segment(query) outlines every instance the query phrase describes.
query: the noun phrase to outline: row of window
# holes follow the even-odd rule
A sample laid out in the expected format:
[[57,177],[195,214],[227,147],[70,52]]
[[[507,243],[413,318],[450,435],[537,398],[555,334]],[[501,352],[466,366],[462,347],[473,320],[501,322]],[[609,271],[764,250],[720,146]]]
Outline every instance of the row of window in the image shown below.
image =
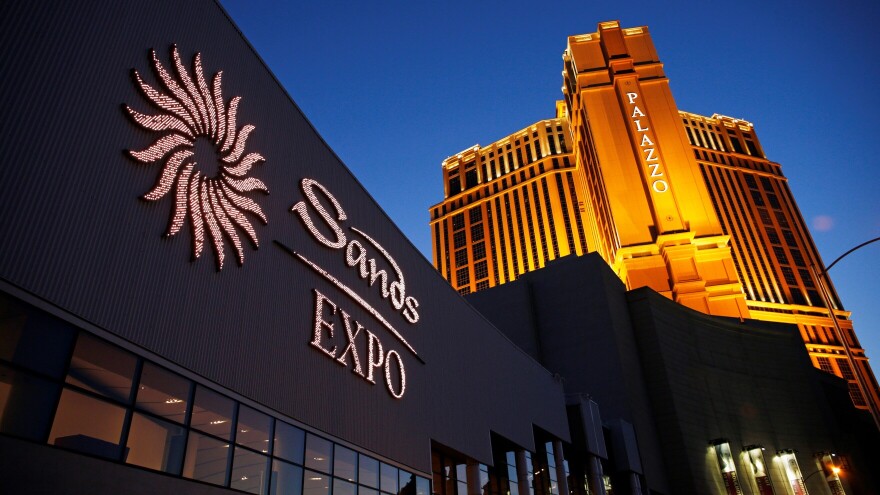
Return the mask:
[[298,428],[127,351],[0,292],[0,427],[0,433],[156,471],[257,494],[333,495],[428,495],[430,481]]

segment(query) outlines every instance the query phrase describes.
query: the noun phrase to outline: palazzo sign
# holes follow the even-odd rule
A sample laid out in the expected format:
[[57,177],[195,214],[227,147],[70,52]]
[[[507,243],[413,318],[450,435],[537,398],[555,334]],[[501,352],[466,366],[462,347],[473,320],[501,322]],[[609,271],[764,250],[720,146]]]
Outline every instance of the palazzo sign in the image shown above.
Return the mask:
[[681,221],[674,194],[670,189],[670,182],[661,151],[657,143],[657,135],[647,111],[647,105],[643,98],[636,78],[626,78],[617,82],[617,94],[628,121],[629,134],[635,151],[643,180],[650,200],[653,206],[653,214],[660,233],[683,230],[685,228]]
[[[301,185],[305,199],[294,204],[290,211],[297,215],[308,233],[321,245],[336,251],[344,258],[345,265],[361,279],[368,289],[375,291],[388,303],[387,311],[399,313],[410,325],[419,322],[418,300],[406,293],[405,276],[396,261],[385,248],[368,234],[353,226],[348,226],[349,234],[342,228],[347,216],[341,204],[329,190],[315,180],[306,178],[302,180]],[[406,370],[400,351],[393,347],[394,342],[382,341],[379,335],[352,318],[348,312],[317,289],[313,289],[315,300],[311,346],[339,365],[351,369],[354,374],[373,385],[377,384],[377,375],[384,375],[384,383],[389,393],[396,399],[401,399],[406,391]],[[353,289],[304,255],[278,243],[297,259],[340,290],[375,318],[405,350],[423,363],[417,352],[386,317]]]

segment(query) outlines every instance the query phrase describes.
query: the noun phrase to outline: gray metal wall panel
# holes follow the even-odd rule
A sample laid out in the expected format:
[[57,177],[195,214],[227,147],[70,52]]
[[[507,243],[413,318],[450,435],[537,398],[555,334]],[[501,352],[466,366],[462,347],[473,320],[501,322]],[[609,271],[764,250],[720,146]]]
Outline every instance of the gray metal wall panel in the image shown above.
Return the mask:
[[[83,5],[66,2],[5,4],[0,19],[0,43],[3,69],[0,73],[0,132],[3,138],[0,196],[0,278],[47,302],[239,393],[326,432],[423,471],[430,471],[429,438],[490,463],[489,430],[527,447],[532,445],[532,423],[565,439],[567,430],[562,389],[549,373],[514,346],[461,299],[401,233],[322,140],[215,2],[93,2]],[[245,264],[238,268],[229,249],[225,268],[218,273],[209,244],[198,261],[191,262],[191,231],[188,225],[174,238],[162,238],[173,207],[171,195],[153,203],[138,199],[157,181],[159,166],[139,164],[124,152],[146,148],[158,136],[135,125],[122,109],[124,103],[144,113],[157,113],[134,85],[130,70],[135,69],[150,83],[157,83],[148,58],[151,47],[168,67],[172,43],[176,43],[187,67],[199,50],[208,79],[222,69],[224,100],[242,95],[237,126],[256,125],[247,146],[267,158],[250,173],[267,184],[270,196],[254,195],[270,219],[267,226],[254,222],[261,247],[254,251],[245,240]],[[371,235],[394,255],[406,277],[408,294],[419,298],[420,323],[411,325],[345,264],[342,252],[318,245],[289,208],[303,197],[299,184],[306,177],[320,181],[339,199],[349,217],[344,226],[354,226]],[[403,400],[395,401],[381,385],[372,386],[309,346],[314,308],[313,288],[322,292],[400,352],[407,369],[407,391]],[[276,239],[309,257],[351,287],[400,329],[427,364],[419,363],[368,314],[330,284],[273,244]]]

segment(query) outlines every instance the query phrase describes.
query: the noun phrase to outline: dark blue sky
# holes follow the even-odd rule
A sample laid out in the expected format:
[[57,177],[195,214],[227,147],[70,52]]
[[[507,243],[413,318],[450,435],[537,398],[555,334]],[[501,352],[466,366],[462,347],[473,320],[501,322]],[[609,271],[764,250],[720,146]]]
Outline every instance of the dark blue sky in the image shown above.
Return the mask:
[[[506,2],[291,1],[221,0],[223,6],[319,132],[418,249],[430,259],[429,207],[442,199],[441,160],[475,144],[487,144],[553,114],[555,100],[561,98],[561,56],[568,35],[595,32],[598,21],[619,20],[624,27],[648,25],[680,109],[707,115],[718,113],[752,121],[768,158],[780,163],[826,264],[857,244],[880,235],[880,161],[877,157],[880,110],[880,1],[827,2],[663,2],[652,1]],[[851,310],[860,340],[880,372],[880,241],[847,257],[830,272],[846,308]]]

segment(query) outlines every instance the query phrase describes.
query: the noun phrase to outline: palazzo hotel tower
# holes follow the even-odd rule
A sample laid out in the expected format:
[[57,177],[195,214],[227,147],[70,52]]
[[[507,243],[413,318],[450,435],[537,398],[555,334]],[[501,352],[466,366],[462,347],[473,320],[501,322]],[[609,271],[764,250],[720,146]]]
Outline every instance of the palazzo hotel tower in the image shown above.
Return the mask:
[[630,290],[646,285],[676,302],[707,314],[797,324],[815,367],[847,380],[854,405],[864,409],[880,405],[877,382],[854,332],[849,312],[844,310],[829,281],[818,278],[825,268],[779,165],[766,158],[752,122],[715,114],[711,118],[678,110],[647,27],[621,28],[617,22],[602,22],[595,33],[571,36],[563,56],[563,101],[556,102],[556,118],[539,121],[486,146],[476,145],[443,160],[444,201],[430,208],[434,266],[462,295],[503,284],[561,257],[598,251]]

